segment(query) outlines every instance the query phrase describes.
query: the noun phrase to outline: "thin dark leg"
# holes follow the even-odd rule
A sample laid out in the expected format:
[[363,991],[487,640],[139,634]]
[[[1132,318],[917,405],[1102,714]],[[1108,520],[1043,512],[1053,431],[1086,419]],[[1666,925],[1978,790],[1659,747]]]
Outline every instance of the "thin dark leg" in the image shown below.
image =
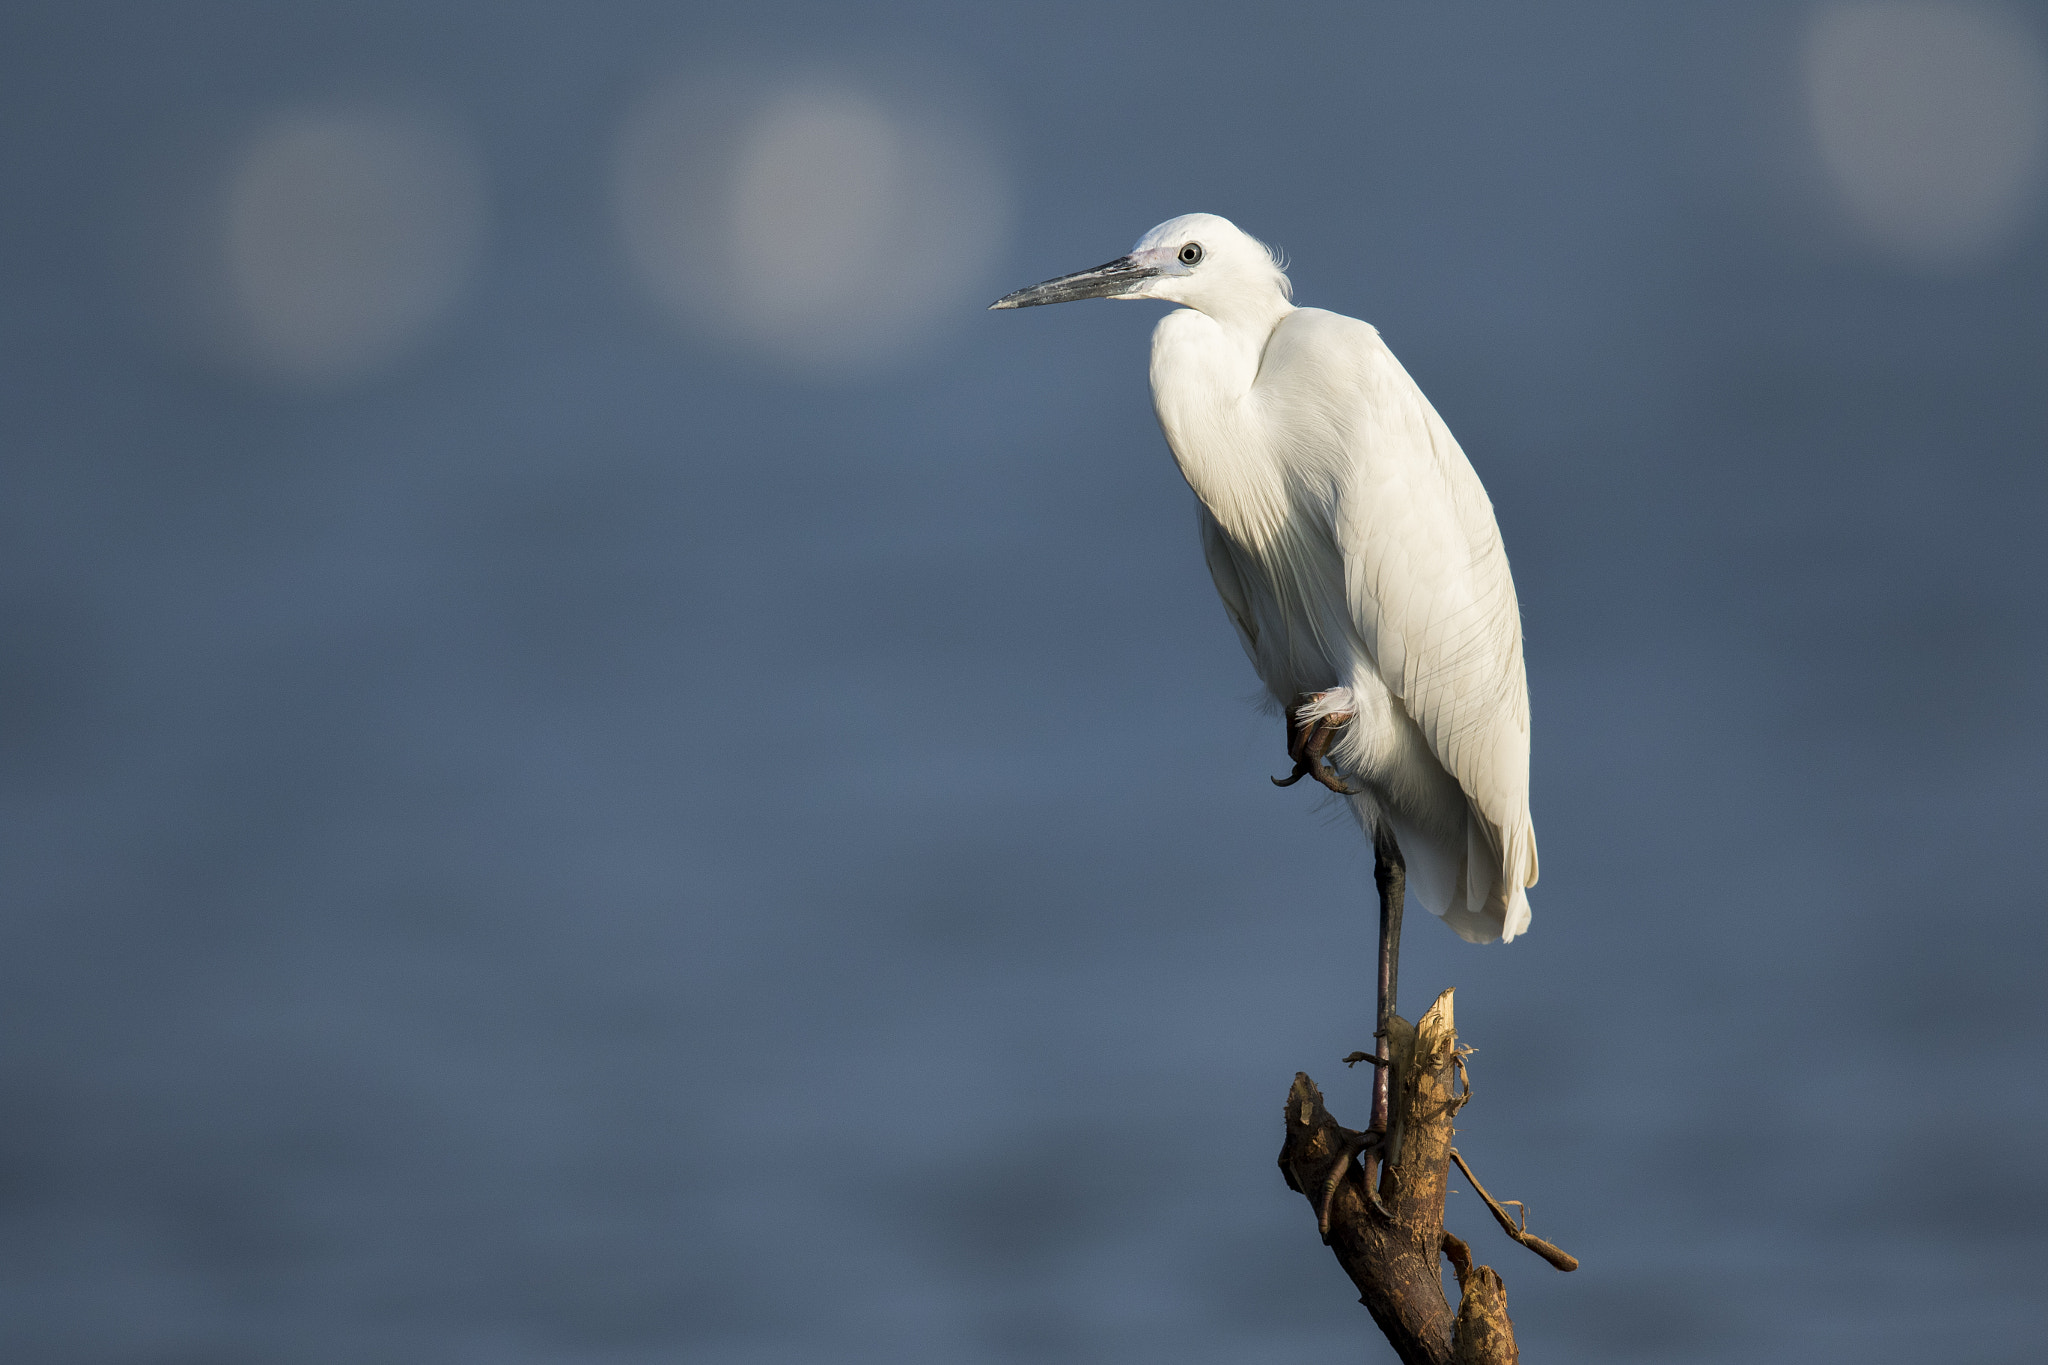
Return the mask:
[[1368,1130],[1356,1133],[1344,1130],[1344,1142],[1326,1180],[1319,1211],[1321,1231],[1327,1243],[1332,1202],[1339,1184],[1354,1158],[1364,1158],[1362,1187],[1369,1202],[1384,1215],[1386,1211],[1378,1197],[1380,1162],[1393,1160],[1399,1153],[1387,1145],[1390,1123],[1391,1023],[1395,1013],[1399,944],[1405,893],[1405,865],[1392,832],[1375,832],[1375,882],[1380,902],[1377,1007],[1375,1051],[1380,1063],[1375,1066]]
[[[1376,1053],[1383,1060],[1390,1058],[1390,1030],[1396,1007],[1399,950],[1405,891],[1405,864],[1391,832],[1375,832],[1375,882],[1379,897],[1379,934]],[[1389,1121],[1389,1065],[1376,1066],[1369,1128],[1385,1132]]]

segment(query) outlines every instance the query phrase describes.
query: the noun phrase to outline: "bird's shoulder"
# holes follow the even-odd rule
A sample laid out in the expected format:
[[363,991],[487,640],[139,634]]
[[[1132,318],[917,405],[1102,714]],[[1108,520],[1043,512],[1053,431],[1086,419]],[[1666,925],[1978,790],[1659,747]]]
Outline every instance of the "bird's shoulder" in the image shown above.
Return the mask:
[[1304,307],[1284,317],[1269,340],[1256,386],[1263,414],[1295,461],[1326,467],[1337,479],[1339,496],[1348,487],[1359,491],[1388,478],[1431,485],[1426,494],[1464,503],[1476,493],[1476,480],[1438,414],[1371,324],[1340,314]]
[[1336,419],[1347,428],[1368,414],[1409,416],[1427,403],[1373,325],[1359,319],[1321,309],[1299,308],[1287,315],[1274,329],[1262,358],[1258,384],[1292,411]]
[[1299,338],[1322,337],[1353,340],[1378,339],[1378,330],[1372,324],[1350,316],[1315,307],[1295,307],[1276,326],[1276,335],[1285,334]]
[[1277,323],[1267,345],[1266,363],[1319,365],[1372,364],[1388,352],[1377,328],[1362,320],[1315,307],[1294,308]]

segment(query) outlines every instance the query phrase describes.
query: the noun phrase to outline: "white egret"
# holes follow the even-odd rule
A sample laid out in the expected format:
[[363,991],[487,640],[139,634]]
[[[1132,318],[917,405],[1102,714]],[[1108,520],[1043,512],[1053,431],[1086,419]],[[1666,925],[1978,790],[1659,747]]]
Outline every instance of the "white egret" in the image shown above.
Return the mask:
[[1406,890],[1468,941],[1512,940],[1531,920],[1525,889],[1537,881],[1537,848],[1528,807],[1529,715],[1517,600],[1491,503],[1456,440],[1370,324],[1291,302],[1291,284],[1273,252],[1223,218],[1199,213],[1161,223],[1116,261],[1008,294],[991,307],[1009,309],[1088,298],[1153,299],[1181,304],[1154,331],[1150,372],[1156,415],[1181,471],[1198,498],[1205,558],[1226,610],[1264,686],[1284,711],[1293,770],[1342,794],[1373,843],[1380,903],[1378,1037],[1372,1120],[1357,1150],[1376,1151],[1387,1129],[1387,1030],[1394,1007],[1401,914]]

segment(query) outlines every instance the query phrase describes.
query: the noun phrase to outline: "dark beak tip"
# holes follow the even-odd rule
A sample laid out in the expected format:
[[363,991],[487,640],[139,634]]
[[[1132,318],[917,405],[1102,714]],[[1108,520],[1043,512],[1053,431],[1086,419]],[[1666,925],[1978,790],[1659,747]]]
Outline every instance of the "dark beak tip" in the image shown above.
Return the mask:
[[1091,270],[1056,278],[1007,294],[989,306],[989,311],[1006,310],[1092,298],[1119,296],[1131,284],[1159,273],[1157,269],[1135,266],[1127,256]]

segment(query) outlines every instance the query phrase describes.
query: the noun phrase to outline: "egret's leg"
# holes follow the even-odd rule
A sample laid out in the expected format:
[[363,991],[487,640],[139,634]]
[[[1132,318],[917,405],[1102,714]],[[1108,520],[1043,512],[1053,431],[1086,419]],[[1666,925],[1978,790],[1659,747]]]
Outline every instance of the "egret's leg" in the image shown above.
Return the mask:
[[1378,1197],[1378,1169],[1382,1161],[1391,1162],[1399,1156],[1399,1145],[1390,1145],[1391,1022],[1395,1013],[1399,943],[1405,896],[1405,864],[1391,832],[1375,831],[1375,883],[1379,900],[1379,939],[1375,1057],[1355,1053],[1345,1061],[1373,1061],[1374,1079],[1368,1127],[1364,1132],[1340,1131],[1342,1146],[1326,1177],[1319,1206],[1320,1229],[1327,1242],[1331,1209],[1337,1189],[1355,1157],[1364,1159],[1361,1183],[1366,1199],[1384,1215],[1387,1211]]
[[1390,831],[1375,831],[1375,883],[1379,899],[1379,939],[1376,1042],[1376,1053],[1383,1063],[1375,1068],[1370,1128],[1384,1133],[1389,1125],[1389,1106],[1391,1023],[1396,1011],[1398,960],[1405,895],[1405,865],[1397,843]]
[[1294,771],[1287,777],[1270,779],[1278,786],[1290,786],[1305,776],[1310,776],[1329,789],[1342,795],[1356,795],[1324,760],[1337,731],[1352,720],[1355,713],[1349,709],[1326,709],[1318,706],[1331,692],[1299,694],[1287,711],[1287,741],[1289,754],[1295,761]]
[[1395,1011],[1400,933],[1405,894],[1405,866],[1394,838],[1389,830],[1375,829],[1375,882],[1379,900],[1379,939],[1375,1052],[1377,1057],[1367,1132],[1376,1140],[1367,1152],[1363,1175],[1364,1188],[1377,1207],[1378,1165],[1383,1161],[1391,1163],[1400,1154],[1390,1135],[1391,1024]]

